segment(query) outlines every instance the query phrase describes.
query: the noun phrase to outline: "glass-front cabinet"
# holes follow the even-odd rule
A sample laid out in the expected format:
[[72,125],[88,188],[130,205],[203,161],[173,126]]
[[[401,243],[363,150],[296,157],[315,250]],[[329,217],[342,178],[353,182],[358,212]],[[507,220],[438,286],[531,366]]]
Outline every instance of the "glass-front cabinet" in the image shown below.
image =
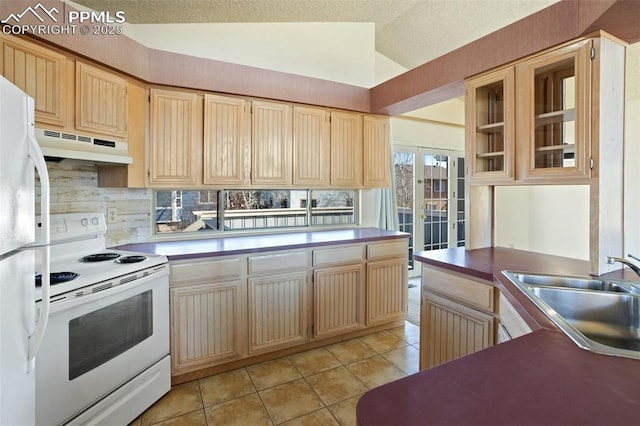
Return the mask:
[[466,153],[469,165],[467,175],[471,184],[497,184],[513,182],[542,181],[579,181],[589,177],[590,155],[590,133],[592,54],[593,39],[584,39],[466,80]]
[[518,94],[516,104],[516,135],[518,156],[521,162],[518,166],[518,178],[525,180],[560,177],[573,178],[589,177],[589,143],[591,63],[592,40],[583,40],[559,49],[530,59],[521,63],[516,66],[516,88]]
[[468,122],[466,128],[466,150],[470,154],[468,175],[476,181],[491,180],[489,181],[512,180],[514,175],[514,70],[512,66],[483,75],[467,82],[467,93],[466,115]]

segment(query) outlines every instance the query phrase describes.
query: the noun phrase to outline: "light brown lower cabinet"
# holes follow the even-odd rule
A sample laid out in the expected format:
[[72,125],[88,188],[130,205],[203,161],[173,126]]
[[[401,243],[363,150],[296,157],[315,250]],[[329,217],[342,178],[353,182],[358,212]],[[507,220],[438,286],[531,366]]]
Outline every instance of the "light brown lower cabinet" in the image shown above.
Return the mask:
[[422,297],[421,326],[423,335],[428,343],[421,347],[421,369],[429,368],[491,346],[493,342],[493,336],[494,320],[493,316],[471,308],[428,292],[424,292]]
[[246,287],[241,280],[173,288],[170,292],[172,323],[171,330],[172,368],[174,372],[187,371],[228,360],[238,359],[244,355],[244,337],[246,326],[244,319],[246,311]]
[[379,324],[396,320],[404,319],[406,311],[408,294],[407,267],[407,262],[405,258],[371,262],[367,263],[367,326]]
[[212,368],[223,371],[226,363],[249,364],[254,357],[267,358],[273,353],[313,347],[317,340],[349,338],[371,327],[383,329],[387,324],[391,327],[404,320],[407,300],[407,241],[398,242],[378,242],[345,244],[308,248],[170,262],[171,273],[170,294],[172,374],[190,381],[199,374],[210,375]]
[[491,346],[495,343],[496,328],[497,324],[495,311],[498,304],[497,298],[499,294],[491,282],[486,281],[423,264],[422,271],[420,365],[421,370],[432,367]]
[[249,296],[248,300],[249,328],[249,353],[253,354],[265,352],[305,343],[308,339],[307,330],[306,290],[307,280],[307,271],[252,278],[248,279]]
[[499,299],[499,303],[500,319],[498,329],[497,343],[502,343],[529,333],[533,331],[531,328],[518,313],[516,310],[506,297],[501,292]]
[[314,317],[313,338],[320,338],[333,336],[363,328],[365,324],[365,301],[364,268],[362,264],[318,269],[314,270],[314,292],[313,296]]

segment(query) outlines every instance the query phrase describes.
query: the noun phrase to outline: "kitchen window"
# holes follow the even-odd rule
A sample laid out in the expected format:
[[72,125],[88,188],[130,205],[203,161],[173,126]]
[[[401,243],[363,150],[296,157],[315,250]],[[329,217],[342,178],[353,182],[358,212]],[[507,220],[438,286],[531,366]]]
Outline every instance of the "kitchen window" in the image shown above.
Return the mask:
[[155,234],[218,232],[230,232],[242,230],[352,225],[356,223],[356,191],[323,190],[261,189],[259,190],[222,190],[218,191],[164,190],[154,192]]

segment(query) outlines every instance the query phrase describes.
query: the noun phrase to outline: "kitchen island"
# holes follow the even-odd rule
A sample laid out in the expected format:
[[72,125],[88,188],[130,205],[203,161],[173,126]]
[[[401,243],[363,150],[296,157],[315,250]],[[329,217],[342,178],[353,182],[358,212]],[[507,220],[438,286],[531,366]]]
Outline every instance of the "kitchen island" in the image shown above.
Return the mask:
[[[640,408],[640,360],[602,355],[580,349],[562,332],[502,274],[501,270],[511,270],[587,276],[589,262],[508,249],[492,248],[467,251],[461,248],[415,253],[414,259],[427,265],[492,282],[509,301],[532,331],[515,339],[434,367],[367,392],[358,403],[357,418],[360,425],[388,425],[535,424],[539,425],[636,424]],[[629,270],[607,273],[610,278],[623,278],[638,281],[638,277]]]
[[407,303],[407,270],[409,234],[373,228],[353,228],[336,230],[293,232],[130,244],[118,248],[166,255],[170,264],[170,294],[172,383],[177,384],[213,374],[396,327],[404,323]]

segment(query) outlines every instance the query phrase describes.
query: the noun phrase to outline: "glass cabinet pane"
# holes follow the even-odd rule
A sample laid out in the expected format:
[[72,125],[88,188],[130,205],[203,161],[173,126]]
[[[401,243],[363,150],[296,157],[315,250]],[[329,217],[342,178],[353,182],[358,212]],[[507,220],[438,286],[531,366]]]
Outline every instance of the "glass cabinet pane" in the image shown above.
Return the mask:
[[575,167],[575,119],[576,93],[575,58],[571,57],[562,61],[536,69],[534,77],[535,115],[534,152],[535,156],[534,165],[536,169],[549,168]]
[[475,89],[476,109],[476,128],[475,147],[476,159],[475,163],[476,167],[475,172],[504,171],[505,167],[505,128],[504,105],[504,81],[498,81]]

